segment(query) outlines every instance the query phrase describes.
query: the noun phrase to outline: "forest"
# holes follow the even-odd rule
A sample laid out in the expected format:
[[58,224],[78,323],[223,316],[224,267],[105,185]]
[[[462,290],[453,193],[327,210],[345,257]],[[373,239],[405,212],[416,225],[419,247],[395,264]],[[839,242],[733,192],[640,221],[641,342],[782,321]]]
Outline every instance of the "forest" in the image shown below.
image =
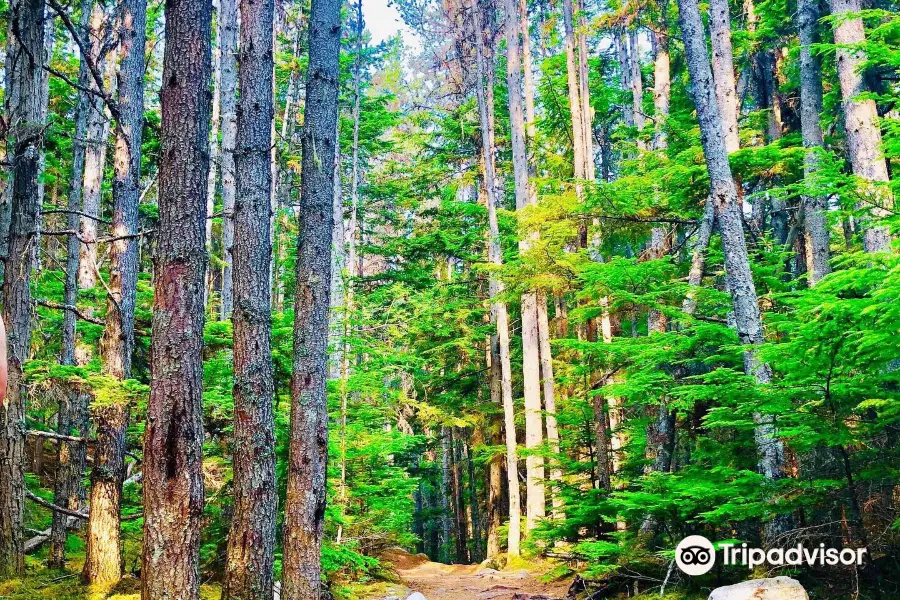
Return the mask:
[[[685,600],[887,600],[900,597],[900,219],[900,3],[883,0],[0,0],[0,48],[4,49],[0,122],[0,492],[0,598],[12,600],[596,600],[604,597]],[[775,562],[800,547],[859,556],[855,562]],[[692,573],[690,560],[711,556],[705,570]],[[373,24],[398,33],[376,39]]]

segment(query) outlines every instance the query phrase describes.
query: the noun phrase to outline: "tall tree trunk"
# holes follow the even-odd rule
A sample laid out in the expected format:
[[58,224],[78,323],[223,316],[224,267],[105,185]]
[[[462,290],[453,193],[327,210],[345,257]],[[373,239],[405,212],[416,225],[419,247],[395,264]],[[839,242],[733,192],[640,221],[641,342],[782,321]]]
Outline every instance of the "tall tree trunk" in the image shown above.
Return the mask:
[[22,368],[28,357],[30,345],[32,303],[30,289],[32,268],[36,251],[33,234],[38,225],[40,209],[39,182],[43,137],[43,74],[40,60],[44,47],[44,0],[11,0],[9,8],[9,25],[7,52],[16,68],[7,76],[10,113],[8,147],[13,148],[13,163],[9,249],[3,286],[4,320],[7,325],[8,377],[6,398],[0,404],[0,526],[0,579],[18,574],[24,570],[23,524],[24,508],[25,383]]
[[[502,463],[498,456],[490,461],[488,474],[487,529],[486,557],[490,559],[495,558],[500,554],[500,530],[502,518]],[[499,340],[495,334],[489,337],[486,354],[489,370],[489,381],[491,403],[502,406],[502,377],[500,361]],[[490,444],[495,445],[501,444],[501,424],[497,418],[490,423]]]
[[565,515],[560,486],[562,482],[562,470],[559,463],[560,457],[560,436],[556,416],[556,391],[550,340],[550,328],[547,307],[547,299],[545,293],[538,293],[537,300],[538,332],[540,352],[540,361],[546,417],[547,438],[552,452],[556,457],[551,465],[550,479],[554,486],[552,496],[553,516],[555,520],[565,520]]
[[[800,113],[803,144],[806,150],[804,173],[807,185],[816,186],[815,174],[818,169],[819,152],[824,145],[823,134],[820,121],[823,97],[821,63],[819,57],[812,52],[811,46],[819,41],[817,26],[820,13],[819,0],[798,0],[798,19],[800,43]],[[810,286],[814,286],[819,280],[830,272],[830,235],[826,218],[827,206],[827,197],[809,190],[802,196],[802,208],[808,278]]]
[[223,599],[267,600],[272,598],[277,494],[273,405],[274,385],[271,352],[271,298],[270,269],[272,250],[270,234],[270,201],[272,186],[271,155],[274,112],[273,85],[273,52],[274,0],[242,0],[240,6],[240,53],[237,168],[237,201],[235,210],[233,345],[234,351],[234,514],[229,535]]
[[223,266],[221,289],[221,312],[223,320],[231,314],[233,307],[233,266],[232,249],[234,242],[235,227],[234,220],[236,186],[235,151],[237,140],[237,104],[236,91],[237,87],[238,17],[237,0],[220,0],[217,26],[219,50],[220,102],[222,138],[220,160],[223,212],[223,236],[222,240]]
[[[212,56],[213,66],[213,93],[211,123],[211,133],[209,142],[210,168],[207,184],[207,212],[208,216],[206,230],[206,246],[208,254],[213,256],[213,221],[212,216],[215,212],[215,202],[217,194],[218,174],[220,147],[219,142],[221,122],[221,47],[218,42],[213,44]],[[219,307],[218,315],[212,311],[212,296],[217,275],[214,269],[208,269],[205,305],[210,317],[221,316],[221,307]],[[219,5],[219,0],[213,0],[214,21],[218,23]]]
[[629,33],[628,37],[629,49],[629,65],[631,74],[629,78],[630,88],[631,86],[633,118],[635,127],[640,131],[645,127],[646,119],[643,110],[643,85],[640,61],[637,31],[633,28]]
[[161,145],[159,173],[159,224],[154,265],[155,282],[151,387],[144,444],[144,527],[142,593],[144,600],[163,598],[198,599],[199,590],[199,546],[204,497],[202,462],[203,425],[202,414],[202,355],[204,314],[206,198],[209,164],[208,146],[211,112],[211,0],[168,0],[165,7],[165,45],[161,97]]
[[[665,130],[665,124],[669,114],[671,83],[670,65],[667,33],[654,32],[653,42],[654,48],[654,101],[655,123],[654,148],[661,150],[668,148],[668,140]],[[668,408],[667,399],[661,398],[656,411],[650,412],[651,422],[647,430],[647,442],[648,454],[654,461],[651,468],[659,472],[668,472],[671,462],[671,451],[674,441],[674,419]],[[663,258],[669,250],[669,238],[667,230],[663,227],[654,227],[651,232],[648,259],[655,260]],[[666,315],[658,309],[652,308],[648,311],[648,333],[666,333],[668,321]],[[666,30],[666,0],[660,0],[657,4],[660,14],[661,29]]]
[[304,216],[298,238],[296,278],[291,428],[284,539],[283,600],[318,599],[320,595],[320,556],[326,498],[327,420],[326,392],[329,321],[332,229],[334,225],[333,205],[334,150],[338,108],[340,33],[340,2],[336,0],[313,0],[310,16],[309,53],[302,152],[304,157],[318,156],[319,160],[303,160],[301,176],[301,212]]
[[[722,235],[728,283],[738,334],[743,344],[759,345],[765,340],[755,287],[750,269],[736,189],[729,164],[725,130],[715,95],[713,77],[707,58],[705,38],[697,0],[681,0],[678,5],[694,99],[701,130],[701,139],[710,179],[711,197]],[[757,413],[754,417],[756,424],[755,434],[761,472],[767,479],[774,480],[783,477],[785,464],[784,444],[778,437],[773,416]],[[762,385],[771,382],[771,370],[768,364],[761,361],[754,350],[747,350],[744,357],[745,372]],[[776,519],[767,526],[767,533],[774,534],[784,529],[788,524],[786,519]]]
[[667,0],[657,0],[660,28],[653,33],[654,64],[654,87],[653,91],[655,120],[654,138],[653,147],[659,151],[668,147],[668,128],[667,121],[670,110],[671,84],[671,75],[668,26],[666,16],[668,4]]
[[[138,260],[138,206],[141,194],[140,176],[143,115],[146,32],[146,0],[123,0],[119,17],[119,41],[118,120],[116,131],[113,190],[114,204],[112,235],[118,240],[113,243],[110,258],[110,294],[107,304],[106,326],[101,343],[104,373],[120,380],[130,377],[133,348]],[[128,406],[121,402],[110,402],[94,409],[98,441],[92,474],[90,513],[87,538],[88,545],[84,573],[85,579],[91,583],[110,585],[118,581],[122,572],[120,533],[120,513],[122,488],[124,477],[125,440],[129,416]]]
[[[82,208],[82,188],[85,154],[86,116],[89,100],[87,93],[80,91],[75,109],[72,149],[72,167],[68,200],[67,229],[75,232],[79,226],[79,213]],[[82,442],[60,441],[58,445],[58,463],[54,485],[54,504],[67,509],[77,509],[80,484],[86,448]],[[81,394],[76,388],[65,393],[65,398],[60,404],[57,420],[57,431],[63,435],[73,435],[73,428],[78,436],[86,435],[85,423],[87,415],[81,402]],[[67,257],[64,287],[64,305],[76,306],[78,291],[79,241],[77,235],[68,235],[67,240]],[[54,511],[52,520],[48,566],[55,569],[64,569],[68,515]],[[75,311],[65,310],[63,316],[62,351],[60,363],[66,365],[75,365],[76,319]],[[93,0],[81,0],[79,22],[82,32],[89,29]],[[81,58],[78,83],[83,87],[91,85],[87,61]]]
[[587,21],[584,11],[583,1],[577,4],[578,13],[576,37],[578,53],[579,85],[582,121],[582,140],[584,145],[583,156],[585,163],[585,178],[592,181],[595,179],[595,172],[593,146],[592,110],[590,102],[588,52],[586,39]]
[[[544,460],[534,451],[543,444],[543,423],[541,407],[540,373],[537,306],[536,293],[527,291],[521,298],[524,403],[526,429],[525,436],[526,448],[533,451],[526,457],[526,490],[527,494],[526,513],[526,532],[531,531],[545,515]],[[522,88],[521,57],[519,37],[521,29],[517,0],[506,0],[505,13],[505,28],[507,39],[507,81],[516,210],[521,210],[530,204],[528,184],[528,159],[526,147],[524,108]],[[527,253],[531,246],[530,239],[522,238],[519,244],[520,252]]]
[[739,148],[739,137],[738,120],[739,100],[736,88],[734,62],[731,35],[731,21],[728,0],[709,0],[709,23],[712,51],[712,72],[721,125],[724,130],[726,151],[730,154]]
[[[866,91],[861,68],[867,57],[863,52],[854,48],[865,41],[864,23],[860,17],[848,18],[850,14],[857,13],[862,9],[861,0],[831,0],[832,14],[837,17],[834,27],[834,40],[838,47],[836,51],[837,68],[842,98],[849,155],[854,174],[864,181],[877,182],[874,186],[861,190],[867,197],[866,202],[871,208],[870,213],[875,217],[885,217],[893,203],[890,193],[877,183],[890,181],[881,146],[881,132],[879,128],[877,110],[874,99],[865,99],[858,97]],[[888,227],[865,224],[864,245],[866,252],[890,251],[891,235]]]
[[[86,243],[82,244],[79,268],[79,287],[84,290],[96,287],[98,263],[98,248],[96,242],[98,235],[98,219],[101,209],[103,183],[110,124],[104,100],[95,94],[91,94],[89,101],[89,109],[87,113],[86,146],[84,173],[83,211],[86,215],[81,218],[80,236]],[[111,81],[115,60],[107,55],[107,46],[112,36],[112,16],[106,0],[97,0],[92,11],[90,27],[90,59],[100,72],[104,74],[104,83]],[[90,88],[96,91],[106,92],[108,90],[99,90],[92,77]]]
[[579,74],[577,58],[577,43],[574,27],[575,21],[573,0],[563,0],[563,9],[565,40],[566,65],[569,105],[573,134],[574,170],[575,179],[586,179],[584,150],[585,146],[583,138],[584,132],[582,105],[580,97],[581,91],[579,81]]
[[[508,555],[520,556],[520,525],[521,513],[519,491],[514,407],[512,393],[508,312],[505,303],[498,299],[503,290],[502,281],[492,276],[489,283],[492,320],[496,324],[499,349],[501,395],[503,404],[510,520],[508,538]],[[494,139],[491,118],[493,111],[493,99],[485,87],[490,78],[487,72],[492,66],[487,64],[482,19],[477,0],[472,0],[476,43],[476,94],[480,120],[482,165],[484,176],[485,197],[488,211],[489,233],[488,253],[489,263],[498,266],[503,264],[495,196],[497,188],[494,161]]]
[[450,428],[442,425],[440,442],[441,446],[441,485],[440,489],[441,509],[441,538],[440,551],[441,561],[447,563],[451,562],[450,554],[452,533],[451,502],[451,451]]

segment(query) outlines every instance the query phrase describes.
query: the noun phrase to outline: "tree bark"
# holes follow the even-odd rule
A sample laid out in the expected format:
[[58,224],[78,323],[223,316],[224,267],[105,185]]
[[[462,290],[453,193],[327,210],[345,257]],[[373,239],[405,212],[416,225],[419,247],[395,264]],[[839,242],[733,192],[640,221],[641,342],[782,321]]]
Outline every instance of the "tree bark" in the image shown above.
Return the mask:
[[[825,145],[820,120],[823,97],[821,63],[819,57],[812,52],[811,45],[817,43],[819,38],[817,29],[820,12],[818,0],[798,0],[798,19],[800,43],[800,110],[802,139],[806,154],[804,164],[804,175],[807,185],[812,188],[816,185],[815,174],[818,169],[819,151]],[[830,235],[826,217],[828,198],[809,189],[802,197],[802,207],[808,279],[809,285],[813,286],[830,272]]]
[[223,268],[221,290],[221,312],[223,320],[231,314],[233,307],[233,266],[232,250],[234,243],[235,228],[234,219],[236,187],[235,151],[237,140],[237,103],[236,92],[237,88],[238,16],[237,0],[220,0],[217,28],[217,40],[219,45],[220,93],[220,103],[222,136],[220,160],[223,212]]
[[729,154],[739,149],[739,136],[738,119],[739,99],[736,91],[734,61],[731,37],[731,21],[728,0],[709,0],[709,23],[712,51],[712,72],[721,123],[724,133],[726,150]]
[[[711,188],[711,198],[720,227],[725,253],[725,266],[738,335],[743,344],[755,346],[763,343],[764,335],[755,287],[750,269],[736,189],[729,164],[725,129],[715,96],[712,71],[707,60],[705,38],[697,0],[679,0],[679,10],[687,60],[701,132],[701,137]],[[784,476],[785,458],[783,442],[778,438],[773,416],[758,413],[753,416],[756,422],[755,436],[759,459],[759,470],[767,479],[774,480]],[[754,350],[745,351],[744,361],[745,371],[762,385],[771,382],[771,370],[768,364],[761,361]],[[787,525],[784,519],[776,519],[766,528],[769,534],[777,533]]]
[[[116,130],[113,191],[114,207],[112,234],[117,240],[112,244],[106,326],[100,344],[104,373],[120,380],[129,379],[134,345],[134,328],[138,266],[138,240],[134,237],[138,231],[138,207],[141,195],[140,176],[143,117],[146,28],[146,0],[124,0],[121,5],[119,19],[119,41],[118,120]],[[122,402],[115,401],[95,407],[94,414],[97,425],[97,450],[94,460],[84,576],[88,582],[109,586],[117,582],[122,572],[120,533],[120,513],[129,407]]]
[[565,519],[565,515],[560,487],[562,482],[562,470],[559,463],[560,451],[560,439],[556,416],[556,391],[550,340],[550,328],[547,307],[547,299],[545,293],[539,293],[537,297],[538,331],[540,354],[540,361],[546,418],[547,437],[551,450],[556,457],[555,463],[551,464],[550,479],[554,486],[552,493],[553,519],[561,521]]
[[[832,14],[838,18],[834,26],[834,40],[838,47],[836,51],[837,68],[842,98],[848,147],[853,173],[865,182],[876,182],[861,191],[867,197],[863,205],[869,205],[871,215],[877,218],[887,216],[893,201],[885,186],[878,186],[879,182],[889,182],[887,166],[881,147],[881,133],[878,123],[877,108],[874,99],[863,99],[858,96],[867,90],[860,70],[867,57],[863,52],[852,47],[865,42],[864,24],[860,17],[848,18],[850,14],[857,13],[862,9],[861,0],[831,0]],[[889,228],[883,226],[864,224],[864,248],[866,252],[890,251],[891,247],[891,237]]]
[[[544,460],[535,451],[543,444],[543,420],[541,410],[540,367],[538,329],[537,301],[535,292],[527,292],[522,295],[521,304],[524,402],[526,431],[525,436],[526,447],[533,452],[526,457],[526,489],[527,493],[526,514],[526,532],[531,531],[545,515]],[[507,82],[515,197],[517,210],[521,210],[530,204],[528,184],[528,158],[526,145],[524,107],[522,87],[520,34],[521,26],[517,0],[506,0],[505,13],[505,29],[507,40]],[[526,236],[519,243],[520,252],[526,253],[532,245]]]
[[666,15],[668,4],[667,0],[657,0],[657,5],[661,27],[653,32],[654,64],[654,88],[653,93],[655,118],[654,141],[653,145],[655,150],[661,150],[668,147],[667,122],[670,110],[671,84],[671,75],[668,26]]
[[39,222],[40,205],[39,182],[41,174],[43,135],[43,72],[41,64],[44,46],[44,0],[11,0],[9,8],[9,25],[7,52],[16,70],[8,74],[9,116],[10,129],[7,144],[13,151],[13,164],[9,248],[3,285],[4,320],[8,328],[7,341],[8,380],[6,397],[0,404],[0,579],[18,574],[24,570],[23,524],[25,483],[24,479],[25,443],[24,428],[26,391],[22,368],[30,350],[32,301],[30,292],[31,274],[36,252],[35,231]]
[[[79,267],[79,288],[84,289],[93,289],[97,284],[98,256],[98,246],[95,242],[98,238],[98,222],[96,218],[100,215],[102,199],[102,191],[110,124],[103,99],[92,93],[89,98],[89,109],[87,113],[86,146],[84,173],[83,212],[87,215],[81,219],[80,232],[81,239],[90,242],[82,245]],[[107,46],[112,36],[112,16],[106,0],[97,0],[92,10],[90,29],[90,59],[100,72],[104,74],[104,83],[112,80],[115,60],[107,55]],[[90,88],[96,91],[105,92],[108,90],[99,90],[92,77]]]
[[[488,524],[486,550],[486,558],[496,558],[500,553],[500,530],[502,518],[502,464],[498,456],[489,463],[488,484]],[[499,341],[496,335],[492,335],[488,340],[488,346],[486,354],[489,368],[489,377],[490,397],[493,404],[502,406],[502,376],[500,360]],[[497,445],[501,444],[501,426],[498,419],[491,422],[491,445]]]
[[[77,509],[81,493],[79,489],[85,461],[86,449],[84,443],[65,441],[58,444],[58,463],[54,485],[54,504],[67,509]],[[86,119],[89,99],[86,92],[78,92],[78,99],[75,107],[72,168],[68,200],[67,228],[73,232],[78,230],[82,199],[85,152]],[[60,404],[57,420],[57,431],[63,435],[71,435],[73,428],[81,435],[85,434],[88,416],[86,408],[79,391],[72,389],[65,394],[65,398]],[[67,256],[64,287],[64,305],[76,306],[78,293],[79,241],[75,234],[67,236]],[[54,512],[51,528],[48,567],[55,569],[64,569],[67,534],[67,516]],[[62,351],[60,363],[66,365],[75,365],[76,317],[75,312],[66,310],[63,316]],[[89,29],[93,0],[81,0],[79,22],[82,32]],[[87,61],[81,58],[78,83],[85,88],[91,84]]]
[[563,10],[565,41],[566,65],[569,105],[573,134],[574,170],[574,178],[579,179],[586,179],[585,165],[586,161],[584,154],[585,147],[583,138],[584,130],[581,99],[580,95],[579,72],[577,62],[577,45],[574,27],[574,11],[573,0],[563,0]]
[[283,600],[316,599],[320,597],[320,555],[326,498],[327,430],[328,421],[326,395],[330,293],[332,231],[334,220],[332,204],[338,97],[340,37],[340,2],[336,0],[313,0],[310,16],[309,53],[302,152],[304,157],[301,174],[301,212],[304,216],[298,238],[296,278],[291,426],[284,541]]
[[[505,303],[497,299],[503,290],[503,283],[495,277],[491,277],[489,283],[492,321],[496,323],[499,351],[501,395],[503,404],[510,520],[508,539],[508,555],[520,556],[520,525],[521,513],[519,491],[514,407],[512,393],[508,313]],[[494,161],[494,141],[493,130],[490,116],[493,112],[493,99],[484,87],[489,78],[487,71],[491,68],[486,59],[483,24],[477,1],[473,0],[471,5],[474,22],[476,42],[476,96],[480,119],[482,165],[489,226],[488,259],[495,267],[503,264],[495,196],[497,188]]]
[[159,224],[154,262],[155,282],[151,387],[144,444],[144,527],[142,593],[144,600],[163,598],[198,599],[200,581],[198,567],[201,519],[204,503],[202,460],[203,427],[202,414],[202,355],[204,314],[206,197],[209,167],[208,145],[211,113],[211,0],[168,0],[165,7],[165,46],[161,96],[161,145],[159,175]]
[[643,90],[642,73],[640,63],[638,39],[636,30],[632,29],[629,33],[628,37],[629,47],[629,65],[631,73],[629,80],[631,86],[633,118],[635,127],[640,131],[644,128],[646,121],[643,109]]
[[236,152],[237,200],[235,207],[233,340],[234,356],[234,514],[229,535],[223,599],[268,600],[273,597],[273,572],[277,507],[277,486],[275,472],[275,440],[273,407],[274,385],[271,352],[271,275],[270,200],[272,187],[271,154],[274,112],[273,83],[274,64],[272,51],[274,19],[274,0],[242,0],[240,4],[240,52],[238,134],[239,145]]

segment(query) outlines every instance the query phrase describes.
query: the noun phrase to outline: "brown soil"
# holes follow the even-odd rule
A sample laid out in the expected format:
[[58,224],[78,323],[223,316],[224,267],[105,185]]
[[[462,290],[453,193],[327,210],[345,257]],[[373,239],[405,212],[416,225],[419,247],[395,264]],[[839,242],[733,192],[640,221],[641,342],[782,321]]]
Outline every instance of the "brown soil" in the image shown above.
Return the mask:
[[413,592],[420,592],[429,600],[558,600],[565,597],[568,586],[568,582],[555,582],[547,584],[538,581],[534,574],[524,570],[514,571],[499,571],[481,568],[477,565],[449,565],[432,562],[424,555],[412,555],[395,548],[384,553],[383,558],[392,563],[404,584]]

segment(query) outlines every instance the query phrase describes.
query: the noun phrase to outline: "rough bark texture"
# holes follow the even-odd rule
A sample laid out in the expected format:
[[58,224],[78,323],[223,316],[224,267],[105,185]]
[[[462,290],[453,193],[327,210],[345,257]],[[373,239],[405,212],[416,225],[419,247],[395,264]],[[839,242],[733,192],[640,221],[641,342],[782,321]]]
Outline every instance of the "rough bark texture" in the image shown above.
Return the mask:
[[[836,51],[838,77],[842,96],[849,153],[854,174],[865,181],[886,183],[889,179],[886,162],[881,150],[881,133],[878,123],[877,108],[874,99],[863,99],[858,96],[866,90],[860,67],[867,60],[864,53],[851,47],[865,42],[864,24],[861,18],[847,18],[848,14],[856,13],[862,9],[861,0],[831,0],[832,14],[838,17],[834,27],[834,40],[838,47]],[[871,186],[871,188],[861,190],[867,197],[863,204],[876,217],[883,217],[888,214],[886,210],[892,206],[892,199],[884,186]],[[889,251],[891,244],[890,230],[886,227],[865,225],[864,246],[867,252]]]
[[[486,558],[494,558],[500,554],[500,530],[502,519],[502,463],[498,456],[490,462],[487,486],[487,513],[488,520],[487,527]],[[488,347],[486,353],[490,376],[489,385],[491,403],[502,406],[502,376],[499,349],[499,342],[496,335],[492,335],[488,340]],[[495,445],[501,444],[501,425],[498,419],[493,419],[490,425],[490,444]]]
[[[134,237],[138,230],[138,206],[141,194],[140,173],[143,115],[146,30],[146,0],[123,0],[120,9],[118,33],[120,62],[118,80],[118,121],[116,127],[113,191],[114,206],[112,236],[120,239],[113,243],[110,257],[109,296],[107,302],[106,326],[100,343],[104,373],[121,380],[130,377],[133,347],[138,261],[138,240]],[[95,407],[94,416],[97,426],[97,449],[94,460],[84,576],[87,581],[108,586],[118,581],[122,572],[120,533],[120,508],[124,473],[125,439],[129,417],[128,405],[116,401]]]
[[223,212],[223,268],[221,290],[221,303],[222,319],[231,314],[233,306],[232,248],[234,243],[234,218],[236,186],[235,153],[237,133],[237,104],[236,91],[237,87],[238,17],[237,0],[220,0],[217,27],[219,49],[221,130],[222,136],[220,160]]
[[159,176],[159,224],[154,262],[155,283],[151,387],[144,444],[144,529],[142,593],[144,600],[189,600],[198,598],[200,529],[204,500],[202,469],[202,350],[204,321],[206,193],[209,165],[208,147],[211,105],[211,1],[168,0],[165,7],[165,47],[161,96],[161,146]]
[[[818,42],[819,38],[817,29],[820,12],[818,0],[798,0],[798,19],[800,43],[800,113],[803,144],[807,152],[804,165],[804,173],[807,185],[814,186],[819,157],[817,152],[825,145],[820,121],[823,94],[821,65],[819,57],[811,51],[811,45]],[[809,284],[813,286],[830,271],[830,236],[826,219],[827,199],[823,194],[807,193],[802,198],[807,273]]]
[[643,100],[643,84],[639,53],[639,49],[637,31],[633,29],[629,32],[628,38],[629,44],[629,63],[630,73],[629,82],[631,87],[633,119],[635,127],[640,131],[644,128],[646,121],[642,106]]
[[[737,199],[737,193],[729,164],[726,137],[714,91],[713,76],[707,60],[705,38],[697,0],[680,0],[679,9],[686,55],[701,132],[701,137],[711,188],[711,198],[720,227],[725,255],[725,265],[736,325],[741,342],[747,345],[759,345],[765,340],[755,287],[752,277]],[[759,470],[768,480],[782,477],[785,464],[784,445],[777,435],[773,417],[769,415],[757,414],[755,435],[759,459]],[[760,361],[753,350],[748,350],[744,356],[745,371],[763,385],[771,381],[771,370],[767,364]],[[775,521],[769,528],[769,533],[776,533],[785,523]]]
[[291,427],[284,539],[284,557],[282,599],[287,600],[307,600],[320,598],[320,555],[326,498],[327,420],[326,394],[330,295],[331,246],[334,216],[332,207],[340,45],[340,2],[336,0],[312,0],[309,25],[309,64],[306,81],[305,123],[302,140],[303,161],[301,175],[301,211],[303,217],[298,238],[296,277]]
[[9,237],[9,249],[3,286],[4,301],[3,314],[7,328],[8,368],[7,394],[0,405],[0,578],[20,573],[24,570],[23,523],[24,505],[25,385],[22,367],[29,354],[32,310],[30,289],[31,273],[36,253],[35,232],[39,219],[40,205],[39,182],[43,137],[43,75],[41,61],[44,45],[44,0],[13,0],[10,4],[7,52],[16,68],[8,76],[10,123],[8,146],[12,148],[13,180]]
[[[61,441],[58,446],[58,463],[54,485],[54,504],[67,509],[77,509],[81,491],[81,473],[84,467],[86,447],[80,442]],[[79,226],[79,212],[82,208],[82,184],[84,171],[86,120],[89,99],[86,92],[79,92],[74,117],[74,135],[72,145],[72,166],[68,202],[67,229],[75,232]],[[80,393],[73,389],[67,393],[60,405],[57,420],[57,431],[63,435],[83,435],[86,431],[87,412]],[[79,241],[76,235],[68,235],[67,240],[67,256],[64,287],[64,305],[76,306],[78,293]],[[68,516],[54,511],[51,528],[48,564],[50,568],[60,569],[64,567]],[[63,320],[61,365],[75,365],[76,317],[74,311],[65,310]],[[79,23],[82,31],[88,31],[93,0],[81,0]],[[90,77],[86,60],[82,59],[79,71],[79,84],[88,87]]]
[[[507,40],[507,82],[515,197],[517,210],[521,210],[530,204],[528,182],[528,159],[526,146],[524,104],[522,81],[521,46],[520,42],[521,24],[517,0],[506,0],[505,11],[505,29]],[[534,291],[522,294],[521,303],[524,400],[525,414],[525,442],[528,449],[537,449],[543,443],[543,423],[541,403],[537,300]],[[544,458],[533,453],[526,457],[526,489],[527,493],[526,514],[526,532],[531,531],[545,515]],[[531,245],[527,238],[522,238],[519,245],[521,252],[527,252]]]
[[709,23],[712,51],[712,71],[721,124],[724,131],[726,149],[729,154],[739,148],[738,110],[739,100],[736,88],[734,62],[731,35],[731,23],[728,0],[709,0]]
[[[98,248],[95,242],[98,238],[98,222],[96,218],[100,213],[102,197],[102,188],[110,123],[104,100],[95,94],[89,96],[89,109],[87,113],[86,146],[84,171],[83,212],[87,215],[81,219],[80,237],[87,242],[81,246],[81,254],[79,268],[79,288],[84,289],[92,289],[97,284],[97,273]],[[108,0],[97,0],[93,8],[90,25],[90,58],[100,72],[104,73],[106,82],[111,79],[114,60],[108,60],[106,47],[111,37],[112,29]],[[91,78],[90,89],[97,90],[96,82]]]
[[654,30],[653,36],[654,58],[654,87],[653,91],[655,119],[654,142],[654,148],[658,150],[666,148],[668,144],[667,129],[667,121],[670,111],[671,83],[671,75],[669,41],[667,31],[666,13],[668,4],[667,0],[658,0],[657,5],[662,26]]
[[[550,326],[547,309],[547,299],[545,293],[539,293],[537,297],[538,331],[540,355],[540,362],[546,419],[547,438],[551,449],[556,456],[560,455],[560,436],[556,416],[556,390],[552,358]],[[552,490],[553,517],[557,520],[564,520],[563,503],[559,487],[562,480],[562,471],[559,462],[551,463],[550,478],[556,487]]]
[[270,165],[274,113],[273,90],[273,0],[241,0],[238,135],[239,145],[235,156],[237,171],[237,201],[235,206],[234,281],[233,337],[234,359],[234,514],[229,535],[223,599],[267,600],[272,598],[277,494],[273,405],[274,385],[271,352],[271,303],[270,266],[272,255],[270,232],[270,197],[273,183]]
[[566,66],[568,89],[568,97],[573,133],[574,169],[574,175],[576,179],[586,179],[583,135],[584,131],[582,109],[580,98],[579,73],[577,63],[577,46],[574,28],[574,11],[573,0],[563,0],[563,14],[565,38]]
[[[493,276],[489,282],[489,295],[491,302],[491,316],[497,327],[497,338],[500,369],[500,391],[503,405],[510,520],[508,538],[508,555],[520,556],[520,527],[521,511],[520,504],[514,406],[512,392],[508,312],[505,303],[497,299],[503,290],[502,282]],[[476,97],[478,105],[481,134],[482,165],[484,176],[485,200],[487,205],[489,227],[488,260],[495,266],[502,265],[499,226],[496,209],[496,179],[494,157],[494,138],[491,117],[493,113],[493,98],[485,85],[489,80],[481,15],[477,3],[473,0],[471,6],[475,21],[476,53]]]

